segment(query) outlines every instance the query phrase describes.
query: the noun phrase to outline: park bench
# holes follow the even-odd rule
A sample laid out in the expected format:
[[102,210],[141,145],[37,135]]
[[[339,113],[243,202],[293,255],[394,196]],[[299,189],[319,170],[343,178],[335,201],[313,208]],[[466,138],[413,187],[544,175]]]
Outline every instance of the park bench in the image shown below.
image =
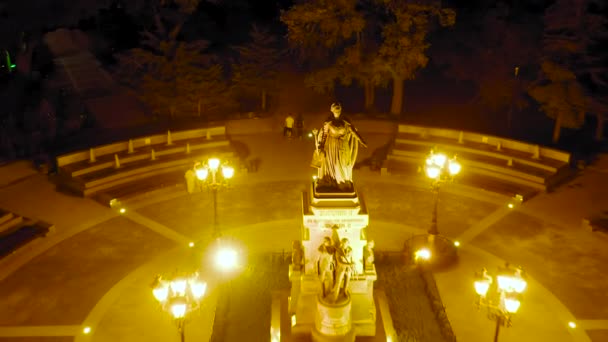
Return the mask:
[[54,226],[41,221],[26,218],[11,212],[0,209],[0,259],[15,252],[16,250],[30,242],[40,237],[44,237],[53,232],[54,232]]
[[398,125],[398,131],[382,171],[398,173],[416,166],[422,166],[430,150],[434,148],[451,156],[455,154],[463,167],[464,173],[458,176],[459,180],[491,191],[503,193],[511,196],[520,195],[524,197],[528,197],[540,191],[549,191],[561,182],[571,174],[570,161],[570,154],[565,152],[519,141],[476,133],[446,129],[407,125]]
[[155,182],[150,178],[182,170],[183,172],[197,160],[201,160],[213,156],[229,160],[234,158],[224,126],[183,131],[170,132],[166,134],[143,137],[92,148],[87,151],[81,151],[58,157],[57,161],[59,177],[58,185],[86,197],[92,196],[100,192],[123,186],[129,183],[141,181]]

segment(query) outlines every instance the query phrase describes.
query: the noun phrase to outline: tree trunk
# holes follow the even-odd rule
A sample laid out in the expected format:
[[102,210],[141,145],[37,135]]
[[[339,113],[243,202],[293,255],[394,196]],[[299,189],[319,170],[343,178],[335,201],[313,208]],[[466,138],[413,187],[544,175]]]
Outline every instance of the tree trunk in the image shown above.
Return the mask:
[[597,125],[595,134],[595,138],[597,141],[601,141],[604,139],[603,134],[604,126],[605,122],[605,118],[600,114],[598,114],[597,117]]
[[373,108],[375,99],[375,88],[371,80],[366,80],[364,84],[365,100],[365,111],[369,111]]
[[555,122],[553,131],[553,135],[552,139],[553,143],[557,143],[559,141],[561,130],[561,124],[562,118],[560,113],[558,113],[555,119]]
[[402,111],[403,101],[403,91],[404,79],[400,77],[394,76],[393,79],[393,92],[391,106],[390,113],[396,116],[400,116]]
[[261,95],[261,105],[262,111],[266,111],[267,107],[267,91],[264,89],[263,88]]

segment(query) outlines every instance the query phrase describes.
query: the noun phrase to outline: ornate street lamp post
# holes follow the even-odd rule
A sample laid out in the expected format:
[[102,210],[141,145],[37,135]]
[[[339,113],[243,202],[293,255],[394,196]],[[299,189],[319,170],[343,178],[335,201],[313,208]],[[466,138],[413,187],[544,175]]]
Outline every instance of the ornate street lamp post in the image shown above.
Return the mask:
[[456,160],[456,156],[453,156],[450,160],[445,154],[436,152],[432,149],[425,163],[425,174],[432,182],[432,190],[434,194],[434,202],[431,226],[428,232],[429,234],[429,241],[432,242],[439,233],[437,226],[437,216],[439,195],[439,191],[442,184],[453,180],[456,175],[460,173],[461,169],[461,164]]
[[228,187],[228,182],[234,175],[234,168],[223,163],[217,158],[211,158],[205,163],[197,162],[194,166],[197,178],[200,182],[201,186],[211,189],[213,197],[213,216],[214,236],[218,237],[221,235],[218,227],[217,216],[217,193],[219,189]]
[[504,267],[499,268],[497,275],[494,277],[490,276],[485,268],[478,272],[474,283],[474,287],[478,297],[476,304],[478,309],[482,307],[486,309],[488,318],[496,321],[496,326],[494,338],[494,342],[498,341],[499,332],[501,326],[511,327],[511,318],[518,310],[521,304],[521,297],[527,286],[527,283],[523,276],[522,268],[514,267],[506,263]]
[[171,279],[166,279],[160,276],[156,277],[152,286],[152,291],[154,296],[163,310],[171,315],[177,325],[180,336],[181,342],[185,342],[185,324],[190,313],[200,308],[201,301],[206,292],[207,284],[200,280],[198,272],[188,276],[178,276]]

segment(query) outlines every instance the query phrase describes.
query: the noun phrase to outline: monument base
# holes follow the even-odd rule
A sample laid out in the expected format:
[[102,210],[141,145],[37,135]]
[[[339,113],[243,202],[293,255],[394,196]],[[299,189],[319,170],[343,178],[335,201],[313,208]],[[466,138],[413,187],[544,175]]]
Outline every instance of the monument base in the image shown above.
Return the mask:
[[312,340],[314,342],[354,342],[356,337],[355,335],[355,331],[351,330],[347,335],[339,336],[327,336],[320,333],[314,329],[313,330],[311,334]]
[[[291,321],[290,336],[312,336],[313,341],[351,342],[358,336],[376,336],[376,309],[373,292],[373,285],[376,278],[375,268],[364,268],[364,250],[367,244],[367,229],[369,218],[364,201],[354,189],[350,192],[320,192],[312,183],[310,191],[302,193],[302,209],[303,219],[301,243],[304,254],[304,266],[297,269],[291,268],[289,275],[292,285],[288,302],[288,311]],[[342,239],[346,239],[351,247],[354,272],[349,281],[349,294],[348,301],[335,303],[319,301],[322,290],[319,274],[320,247],[328,238],[337,247]]]
[[352,302],[350,297],[348,296],[343,300],[338,303],[329,303],[325,300],[317,296],[317,300],[315,320],[315,327],[312,332],[313,341],[322,342],[351,342],[355,340],[355,333],[352,327],[352,320],[351,316]]

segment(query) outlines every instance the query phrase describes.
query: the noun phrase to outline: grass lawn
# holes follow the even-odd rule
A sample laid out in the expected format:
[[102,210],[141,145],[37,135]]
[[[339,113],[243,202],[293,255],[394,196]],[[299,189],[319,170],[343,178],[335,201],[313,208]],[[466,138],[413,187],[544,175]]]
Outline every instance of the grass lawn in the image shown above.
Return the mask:
[[270,341],[271,295],[273,291],[291,288],[288,276],[288,262],[282,261],[277,256],[274,261],[269,255],[249,257],[248,262],[251,266],[231,281],[227,282],[221,289],[211,340],[213,342]]
[[427,296],[423,279],[415,269],[405,266],[401,262],[393,261],[387,261],[376,264],[378,276],[376,283],[376,287],[384,290],[387,297],[390,311],[395,329],[398,335],[398,341],[404,342],[419,341],[447,342],[441,332],[440,326],[431,307],[430,301]]

